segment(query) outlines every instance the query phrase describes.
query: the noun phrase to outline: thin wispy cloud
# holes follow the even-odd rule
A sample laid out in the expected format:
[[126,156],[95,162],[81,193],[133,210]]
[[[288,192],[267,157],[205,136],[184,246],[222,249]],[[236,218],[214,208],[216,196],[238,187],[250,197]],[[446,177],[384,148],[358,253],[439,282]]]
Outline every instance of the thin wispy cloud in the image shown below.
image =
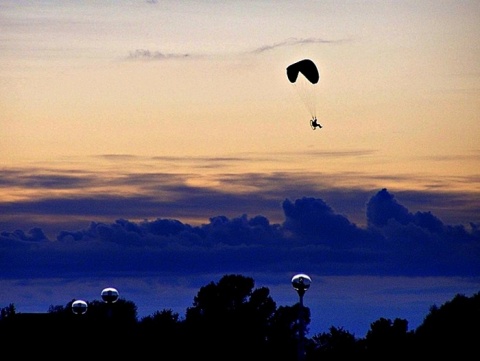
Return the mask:
[[182,59],[191,57],[193,55],[186,53],[166,53],[158,51],[153,51],[146,49],[137,49],[130,52],[128,56],[127,55],[127,60],[159,60],[178,59]]
[[262,53],[273,50],[279,48],[289,46],[303,45],[312,44],[337,44],[345,42],[347,40],[331,40],[319,38],[290,38],[283,41],[275,43],[262,46],[255,49],[250,52],[257,54]]
[[420,157],[418,158],[421,159],[435,161],[446,161],[450,162],[454,161],[479,161],[480,159],[480,151],[476,150],[478,151],[473,152],[470,154],[460,154],[438,155],[432,155]]
[[[278,48],[314,44],[339,44],[348,40],[330,40],[318,38],[307,38],[303,39],[291,38],[276,43],[264,45],[245,52],[242,54],[261,54]],[[174,59],[197,58],[207,56],[206,54],[176,53],[167,53],[157,50],[141,49],[137,49],[128,53],[127,60],[165,60]],[[208,54],[210,56],[215,54]]]

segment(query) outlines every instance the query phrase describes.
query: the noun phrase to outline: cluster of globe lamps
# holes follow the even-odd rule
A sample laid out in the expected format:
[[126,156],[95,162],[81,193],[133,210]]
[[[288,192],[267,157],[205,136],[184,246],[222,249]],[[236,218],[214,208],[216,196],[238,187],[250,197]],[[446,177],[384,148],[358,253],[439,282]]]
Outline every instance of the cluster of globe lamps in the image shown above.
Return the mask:
[[[101,295],[102,300],[106,303],[111,304],[115,303],[118,299],[119,295],[118,290],[112,287],[107,287],[102,290]],[[88,308],[88,305],[86,301],[82,300],[77,300],[73,302],[71,307],[74,314],[82,315],[86,313]]]
[[[300,306],[303,307],[303,297],[306,291],[310,287],[311,279],[308,275],[304,274],[296,274],[291,281],[293,287],[297,292],[300,298]],[[102,290],[101,295],[102,300],[107,303],[112,304],[118,300],[119,296],[119,292],[115,288],[111,287],[107,287]],[[72,312],[76,314],[84,314],[87,312],[88,306],[87,302],[83,300],[77,300],[72,303]]]

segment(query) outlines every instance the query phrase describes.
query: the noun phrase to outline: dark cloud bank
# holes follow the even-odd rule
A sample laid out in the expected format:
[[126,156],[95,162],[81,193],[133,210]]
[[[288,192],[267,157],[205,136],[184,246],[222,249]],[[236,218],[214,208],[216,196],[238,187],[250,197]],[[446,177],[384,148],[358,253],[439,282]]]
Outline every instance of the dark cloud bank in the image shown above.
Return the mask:
[[462,225],[447,225],[429,211],[412,213],[395,199],[385,188],[369,199],[366,205],[366,227],[360,227],[335,211],[321,199],[305,197],[292,201],[286,198],[283,202],[284,222],[272,224],[264,215],[250,216],[244,215],[234,218],[223,216],[212,217],[207,225],[193,226],[174,219],[158,219],[150,221],[134,222],[121,218],[110,224],[93,222],[86,229],[60,231],[54,239],[49,239],[41,229],[5,231],[0,234],[0,266],[2,278],[62,277],[134,276],[175,273],[180,276],[211,272],[296,272],[300,270],[317,274],[331,275],[430,276],[450,276],[475,277],[480,275],[480,230],[478,224]]

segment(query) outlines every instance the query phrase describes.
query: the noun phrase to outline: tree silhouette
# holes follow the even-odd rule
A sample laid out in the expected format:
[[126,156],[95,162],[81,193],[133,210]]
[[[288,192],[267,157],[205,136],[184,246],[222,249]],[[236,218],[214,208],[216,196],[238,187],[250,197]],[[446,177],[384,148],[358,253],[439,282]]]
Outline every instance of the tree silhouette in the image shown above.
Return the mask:
[[305,326],[309,324],[310,320],[310,308],[304,307],[303,312],[300,312],[300,304],[298,303],[293,306],[280,306],[274,314],[272,318],[269,335],[269,350],[274,359],[281,359],[296,360],[298,356],[298,339],[300,323],[298,318],[300,313],[304,318],[303,322]]
[[415,331],[417,347],[419,352],[426,354],[435,356],[449,354],[458,358],[469,356],[478,353],[478,347],[480,340],[480,292],[469,298],[458,293],[452,300],[445,303],[440,307],[433,305],[422,323]]
[[365,346],[368,356],[378,358],[384,359],[389,357],[389,355],[394,354],[399,357],[407,356],[411,353],[413,345],[413,331],[408,332],[408,321],[403,319],[397,318],[392,322],[392,320],[384,318],[380,318],[380,319],[372,323],[370,329],[367,333],[365,339]]
[[12,303],[9,304],[9,305],[1,309],[0,310],[0,321],[3,321],[9,319],[15,315],[16,313],[15,305]]
[[[174,312],[170,309],[163,309],[165,310],[155,312],[150,316],[143,317],[138,324],[137,345],[138,350],[137,357],[142,360],[141,355],[147,357],[153,354],[159,355],[162,354],[169,355],[178,353],[178,350],[185,346],[185,341],[183,336],[182,323],[179,314]],[[164,360],[165,357],[158,357]]]
[[339,328],[331,326],[328,333],[323,333],[317,334],[312,337],[308,346],[307,353],[308,357],[306,361],[323,360],[321,361],[338,360],[343,360],[347,358],[365,356],[366,353],[364,349],[364,345],[361,340],[356,339],[354,335],[340,327]]
[[210,359],[224,359],[233,357],[240,360],[250,356],[262,357],[266,350],[266,343],[268,336],[269,322],[277,306],[271,297],[267,288],[254,289],[254,282],[252,278],[239,275],[225,275],[216,283],[212,282],[201,288],[194,298],[193,306],[187,309],[185,321],[187,335],[187,339],[193,346],[196,356],[201,355]]

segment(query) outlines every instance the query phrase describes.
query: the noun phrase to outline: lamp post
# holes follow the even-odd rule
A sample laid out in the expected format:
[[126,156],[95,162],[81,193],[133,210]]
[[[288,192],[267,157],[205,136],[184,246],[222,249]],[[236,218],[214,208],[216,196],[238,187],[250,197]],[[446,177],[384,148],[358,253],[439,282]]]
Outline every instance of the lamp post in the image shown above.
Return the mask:
[[311,282],[311,278],[305,274],[298,274],[293,276],[291,282],[293,287],[297,292],[299,296],[300,300],[299,305],[300,305],[299,312],[299,329],[298,352],[298,360],[303,361],[305,356],[304,345],[305,328],[303,311],[304,307],[303,302],[303,296],[310,286]]
[[101,295],[103,301],[108,304],[107,311],[107,317],[110,318],[112,317],[112,307],[111,305],[117,301],[119,297],[119,293],[116,288],[108,287],[102,290]]
[[[76,335],[83,335],[87,328],[88,321],[85,315],[88,309],[88,305],[86,301],[82,300],[75,300],[71,305],[71,309],[74,315],[74,321],[71,326],[67,324],[65,330],[67,332],[71,331]],[[78,340],[79,338],[74,336],[74,340]],[[73,342],[76,344],[76,341]]]

